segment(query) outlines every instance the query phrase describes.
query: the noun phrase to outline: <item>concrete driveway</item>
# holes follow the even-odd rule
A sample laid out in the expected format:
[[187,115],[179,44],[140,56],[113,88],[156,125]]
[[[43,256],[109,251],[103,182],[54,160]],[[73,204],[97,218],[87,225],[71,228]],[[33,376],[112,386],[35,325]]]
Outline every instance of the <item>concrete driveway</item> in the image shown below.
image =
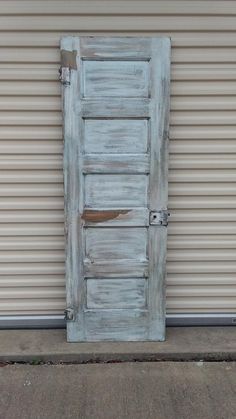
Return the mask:
[[0,419],[6,419],[99,419],[216,419],[236,419],[236,362],[199,362],[166,362],[95,364],[67,365],[8,365],[0,368]]

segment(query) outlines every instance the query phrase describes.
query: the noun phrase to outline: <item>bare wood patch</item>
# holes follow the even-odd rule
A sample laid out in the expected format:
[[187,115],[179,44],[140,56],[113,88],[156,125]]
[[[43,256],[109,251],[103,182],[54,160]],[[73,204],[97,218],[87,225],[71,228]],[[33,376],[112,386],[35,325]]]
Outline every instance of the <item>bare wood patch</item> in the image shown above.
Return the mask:
[[84,221],[97,223],[111,220],[116,218],[120,216],[120,215],[124,215],[130,212],[130,210],[100,210],[85,210],[82,215],[81,217]]
[[63,49],[61,51],[61,66],[64,67],[68,67],[68,68],[77,70],[77,65],[76,60],[77,52],[76,50],[70,51]]

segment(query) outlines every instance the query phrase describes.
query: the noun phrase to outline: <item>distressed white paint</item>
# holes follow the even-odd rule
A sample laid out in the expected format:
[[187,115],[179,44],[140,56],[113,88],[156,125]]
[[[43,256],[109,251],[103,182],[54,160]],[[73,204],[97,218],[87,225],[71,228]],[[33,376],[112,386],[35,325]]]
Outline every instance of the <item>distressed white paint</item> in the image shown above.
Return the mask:
[[85,176],[85,205],[88,207],[115,207],[120,208],[127,207],[129,208],[146,206],[147,202],[148,176],[136,174],[135,175],[113,174],[108,175],[103,174],[91,175],[89,174]]
[[125,228],[121,227],[117,228],[102,228],[90,228],[85,230],[85,256],[92,262],[99,260],[101,261],[122,259],[123,261],[133,259],[131,260],[143,261],[147,259],[147,239],[148,241],[147,233],[148,235],[147,228]]
[[101,120],[87,119],[85,122],[85,153],[97,153],[102,154],[107,153],[112,154],[120,153],[124,154],[135,153],[143,153],[147,152],[148,132],[148,121],[145,119],[107,119]]
[[148,97],[149,93],[149,63],[144,61],[98,61],[100,60],[92,61],[85,60],[87,61],[82,61],[83,87],[83,93],[84,97]]
[[84,173],[112,173],[128,173],[149,173],[150,169],[150,156],[147,154],[100,154],[85,154],[83,162],[83,169]]
[[146,302],[146,280],[143,278],[128,278],[124,279],[87,279],[87,307],[93,309],[124,309],[145,308]]
[[65,167],[67,247],[67,295],[68,307],[74,310],[74,319],[68,322],[68,341],[125,340],[163,340],[165,335],[165,310],[164,287],[166,243],[166,227],[149,225],[149,210],[159,210],[167,207],[167,165],[169,90],[169,61],[170,43],[168,39],[98,38],[67,38],[61,43],[63,48],[69,51],[77,50],[77,70],[71,69],[71,85],[65,87]]

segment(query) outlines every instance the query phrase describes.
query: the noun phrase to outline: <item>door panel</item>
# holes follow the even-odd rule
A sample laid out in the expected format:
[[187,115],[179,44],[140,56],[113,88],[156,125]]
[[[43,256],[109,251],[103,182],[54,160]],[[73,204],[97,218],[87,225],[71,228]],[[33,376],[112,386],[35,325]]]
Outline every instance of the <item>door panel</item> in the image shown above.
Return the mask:
[[62,75],[63,89],[64,135],[65,222],[66,230],[67,316],[68,341],[125,340],[163,340],[165,336],[165,299],[164,286],[167,231],[159,212],[167,209],[167,174],[169,95],[170,40],[165,38],[134,38],[64,37],[61,43],[63,62]]

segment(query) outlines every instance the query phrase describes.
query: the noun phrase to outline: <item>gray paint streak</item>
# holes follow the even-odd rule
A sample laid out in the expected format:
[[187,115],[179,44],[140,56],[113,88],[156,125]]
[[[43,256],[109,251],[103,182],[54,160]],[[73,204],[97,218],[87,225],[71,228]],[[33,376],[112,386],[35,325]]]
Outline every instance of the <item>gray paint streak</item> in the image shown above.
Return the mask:
[[75,320],[67,322],[68,341],[125,340],[163,340],[165,335],[165,309],[164,287],[167,227],[148,226],[149,210],[159,210],[167,207],[167,141],[169,106],[169,60],[170,40],[163,38],[131,38],[67,37],[62,40],[61,48],[70,51],[77,50],[77,71],[71,70],[71,85],[64,87],[64,159],[67,259],[67,305],[75,311]]

